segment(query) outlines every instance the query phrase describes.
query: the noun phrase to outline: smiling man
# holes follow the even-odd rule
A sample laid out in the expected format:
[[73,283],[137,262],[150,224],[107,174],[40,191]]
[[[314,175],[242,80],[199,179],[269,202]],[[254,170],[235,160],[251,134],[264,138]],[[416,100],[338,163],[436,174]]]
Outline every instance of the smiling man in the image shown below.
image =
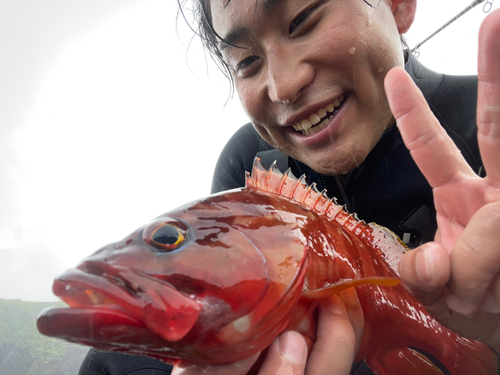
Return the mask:
[[[242,104],[258,134],[270,145],[322,174],[330,175],[347,173],[360,165],[378,141],[385,130],[392,126],[394,122],[384,90],[383,82],[386,74],[393,66],[403,66],[404,61],[399,34],[406,32],[413,19],[415,8],[403,13],[393,6],[395,12],[385,3],[372,7],[361,1],[262,1],[255,7],[248,7],[249,1],[211,1],[211,11],[214,28],[224,41],[219,41],[221,54],[231,73]],[[227,36],[227,42],[237,47],[224,44]]]
[[[456,77],[435,73],[422,66],[401,44],[401,35],[411,27],[417,0],[193,0],[199,16],[200,32],[205,44],[226,70],[251,121],[237,131],[222,152],[213,179],[212,192],[244,186],[244,172],[250,169],[257,155],[267,167],[276,159],[280,170],[291,168],[295,175],[305,174],[308,181],[328,190],[329,195],[337,197],[362,219],[384,225],[399,235],[409,246],[417,249],[406,254],[400,266],[401,275],[431,313],[443,324],[464,335],[481,341],[500,350],[500,294],[498,272],[500,268],[500,67],[500,12],[495,12],[485,20],[480,35],[479,87],[477,77]],[[364,363],[353,363],[363,331],[363,316],[355,292],[349,291],[323,302],[319,307],[317,339],[309,355],[303,337],[296,332],[285,332],[271,345],[258,374],[373,374]],[[236,364],[205,367],[180,364],[173,373],[192,374],[247,374],[258,355]],[[113,356],[92,351],[84,364],[89,370],[106,361],[108,374],[122,374],[133,369],[135,374],[146,374],[145,359],[138,359],[120,372]]]

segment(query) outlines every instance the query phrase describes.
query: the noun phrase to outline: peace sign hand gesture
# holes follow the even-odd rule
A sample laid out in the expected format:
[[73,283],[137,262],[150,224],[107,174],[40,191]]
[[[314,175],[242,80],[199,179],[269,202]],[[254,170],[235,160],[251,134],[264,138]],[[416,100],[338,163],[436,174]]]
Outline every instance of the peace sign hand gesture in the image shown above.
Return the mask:
[[405,143],[418,166],[432,187],[437,214],[438,230],[434,241],[406,254],[400,265],[401,276],[430,313],[444,325],[462,335],[488,344],[500,351],[500,10],[489,15],[481,26],[479,41],[479,79],[477,116],[479,145],[487,177],[479,178],[468,165],[453,142],[430,111],[425,100],[414,84],[402,69],[396,67],[387,75],[385,83],[390,104]]

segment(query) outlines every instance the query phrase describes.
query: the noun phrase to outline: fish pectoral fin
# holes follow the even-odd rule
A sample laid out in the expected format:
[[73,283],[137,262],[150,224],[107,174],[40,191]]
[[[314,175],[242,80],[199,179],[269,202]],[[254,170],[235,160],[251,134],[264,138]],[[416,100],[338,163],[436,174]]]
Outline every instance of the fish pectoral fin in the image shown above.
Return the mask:
[[366,277],[368,278],[354,279],[348,279],[340,281],[336,283],[323,288],[315,289],[305,289],[302,293],[302,298],[313,300],[318,300],[326,298],[332,295],[340,292],[348,288],[353,287],[360,285],[369,284],[385,286],[395,286],[400,283],[398,279],[387,277]]

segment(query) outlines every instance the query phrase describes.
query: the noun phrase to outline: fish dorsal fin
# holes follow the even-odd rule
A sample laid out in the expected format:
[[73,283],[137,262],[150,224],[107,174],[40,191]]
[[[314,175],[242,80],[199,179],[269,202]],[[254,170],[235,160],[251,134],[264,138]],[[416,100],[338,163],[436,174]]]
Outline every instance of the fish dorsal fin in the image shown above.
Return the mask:
[[329,198],[326,193],[326,189],[319,191],[314,183],[309,186],[306,182],[305,174],[298,178],[294,176],[289,168],[283,175],[274,162],[267,171],[262,165],[259,158],[255,158],[251,174],[247,172],[246,177],[246,188],[252,190],[279,195],[295,202],[307,208],[327,217],[330,221],[335,221],[351,232],[358,236],[371,235],[372,229],[363,221],[358,219],[357,215],[349,213],[344,207],[338,204],[336,198]]
[[318,191],[315,183],[308,185],[304,174],[299,178],[295,177],[289,168],[283,175],[274,162],[268,170],[263,167],[259,158],[255,158],[251,174],[247,172],[246,177],[246,188],[257,192],[274,194],[288,199],[320,215],[325,216],[328,220],[336,222],[378,252],[387,261],[394,272],[399,276],[398,265],[402,255],[407,249],[400,239],[388,229],[374,224],[368,224],[364,221],[359,219],[356,214],[349,213],[344,206],[339,205],[336,199],[327,197],[326,190]]

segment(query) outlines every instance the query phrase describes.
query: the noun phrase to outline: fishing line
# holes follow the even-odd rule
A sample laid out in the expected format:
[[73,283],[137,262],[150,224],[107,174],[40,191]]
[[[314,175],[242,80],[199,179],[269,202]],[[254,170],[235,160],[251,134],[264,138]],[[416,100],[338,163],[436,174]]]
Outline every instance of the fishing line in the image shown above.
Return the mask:
[[494,0],[475,0],[468,6],[446,23],[425,39],[410,50],[418,57],[420,53],[419,48],[426,42],[448,26],[455,21],[461,17],[470,10],[482,3],[486,1],[483,7],[483,12],[487,13],[491,10]]

